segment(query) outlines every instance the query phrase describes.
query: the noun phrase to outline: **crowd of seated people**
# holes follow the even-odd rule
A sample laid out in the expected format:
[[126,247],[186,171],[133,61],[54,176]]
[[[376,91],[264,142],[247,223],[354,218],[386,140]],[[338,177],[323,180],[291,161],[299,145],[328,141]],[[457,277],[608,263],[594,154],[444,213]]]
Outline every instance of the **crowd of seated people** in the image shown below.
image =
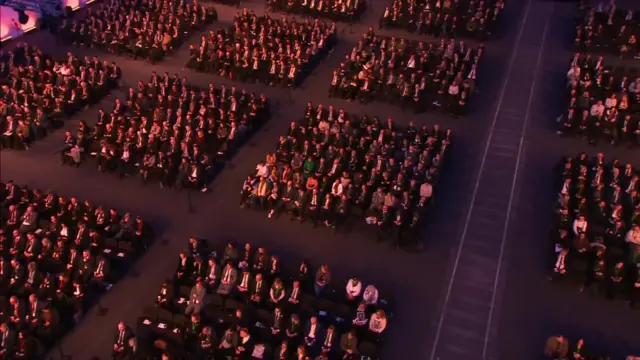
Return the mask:
[[377,229],[377,241],[390,241],[396,247],[416,244],[420,218],[432,201],[434,190],[451,145],[451,131],[442,129],[436,124],[432,129],[426,126],[416,127],[413,122],[405,127],[398,126],[390,119],[383,123],[379,118],[360,117],[330,106],[326,108],[309,103],[303,118],[297,122],[292,122],[286,134],[278,139],[275,153],[269,153],[244,182],[241,197],[241,206],[266,211],[270,219],[287,213],[295,220],[312,222],[314,227],[320,224],[340,230],[348,230],[351,218],[359,218]]
[[[543,353],[545,358],[558,360],[559,359],[590,360],[590,359],[599,360],[612,359],[612,356],[603,355],[604,352],[595,351],[590,345],[588,346],[585,340],[581,338],[574,342],[570,342],[566,336],[560,335],[553,335],[547,339]],[[640,357],[634,356],[627,356],[624,360],[638,360]]]
[[[326,264],[315,269],[306,261],[296,264],[283,264],[279,257],[249,243],[239,247],[233,242],[218,247],[196,238],[190,238],[187,250],[180,253],[174,278],[163,283],[157,295],[156,306],[147,307],[138,322],[136,341],[138,352],[149,351],[144,357],[159,351],[174,359],[198,358],[203,359],[270,359],[283,360],[330,359],[359,360],[362,356],[374,358],[379,353],[392,313],[392,300],[371,284],[366,284],[358,278],[339,279]],[[120,353],[131,353],[133,348],[124,346]]]
[[217,164],[222,162],[234,153],[236,149],[270,117],[270,103],[265,95],[258,96],[243,89],[210,84],[208,88],[200,88],[188,84],[186,78],[181,78],[176,74],[172,77],[167,73],[161,75],[153,72],[148,82],[139,81],[136,88],[130,88],[125,99],[116,99],[114,107],[110,112],[99,109],[97,121],[92,128],[81,122],[76,138],[69,131],[65,138],[64,148],[61,152],[63,164],[79,165],[83,158],[83,154],[91,154],[96,157],[98,170],[117,174],[121,178],[138,173],[145,183],[151,181],[159,183],[161,187],[193,188],[206,192]]
[[173,49],[179,47],[185,40],[189,36],[217,20],[217,13],[213,7],[201,5],[195,0],[192,4],[182,0],[130,0],[118,1],[112,0],[97,6],[97,10],[87,8],[87,16],[81,20],[70,21],[64,20],[60,33],[63,40],[71,44],[105,50],[117,55],[128,54],[135,58],[142,58],[154,63],[160,60]]
[[630,164],[625,165],[616,160],[607,163],[602,152],[590,159],[584,152],[574,158],[566,157],[559,166],[561,174],[560,190],[555,210],[555,226],[552,236],[552,240],[555,246],[555,262],[552,278],[571,276],[567,278],[582,282],[581,290],[593,295],[605,295],[609,298],[622,299],[636,307],[640,301],[640,184],[639,171]]
[[565,113],[558,118],[559,127],[558,133],[562,135],[576,135],[587,138],[588,142],[595,145],[602,140],[616,144],[626,144],[632,147],[640,145],[640,75],[635,71],[621,67],[613,68],[605,65],[603,58],[584,55],[578,53],[572,58],[570,68],[567,74],[567,84],[569,103],[568,108]]
[[224,77],[245,82],[262,82],[274,86],[278,85],[293,87],[301,83],[319,62],[333,47],[336,40],[336,25],[322,22],[317,19],[300,21],[282,16],[280,20],[271,18],[267,13],[260,17],[246,8],[235,15],[234,24],[228,30],[210,31],[208,36],[203,36],[199,45],[190,45],[191,52],[187,67],[194,70],[217,74]]
[[436,109],[459,116],[464,116],[467,111],[470,96],[475,90],[478,65],[484,52],[483,45],[477,48],[467,45],[464,41],[442,40],[438,43],[426,43],[391,37],[376,36],[371,27],[340,65],[333,73],[330,83],[329,96],[367,103],[371,101],[384,101],[402,106],[402,108],[410,108],[419,113],[431,109]]
[[121,70],[115,63],[101,62],[97,57],[80,59],[69,53],[65,59],[58,61],[44,54],[38,48],[30,46],[26,43],[21,43],[13,50],[5,53],[0,50],[0,149],[29,149],[33,142],[47,135],[52,129],[60,127],[68,117],[87,106],[97,102],[109,93],[110,89],[116,86],[121,76]]
[[328,18],[335,21],[342,21],[349,22],[357,20],[363,15],[366,10],[367,5],[365,0],[266,0],[268,8],[272,11],[280,11],[308,16],[315,18]]
[[584,7],[581,11],[576,26],[576,32],[574,40],[574,46],[580,51],[615,54],[625,58],[640,59],[640,43],[638,43],[640,35],[640,11],[629,9],[621,9],[615,6],[615,2],[602,2],[594,8],[588,7]]
[[48,192],[17,185],[10,181],[0,187],[0,208],[1,212],[0,239],[0,358],[29,360],[42,357],[41,351],[52,347],[81,317],[86,309],[97,296],[106,291],[121,277],[130,262],[143,253],[153,237],[152,231],[143,220],[127,214],[121,216],[115,210],[93,205],[90,201],[81,202],[75,197],[67,198]]
[[380,22],[381,27],[401,28],[410,31],[437,37],[453,38],[463,36],[482,40],[491,35],[495,30],[504,6],[504,0],[458,0],[454,1],[432,0],[393,0],[392,5],[386,8]]

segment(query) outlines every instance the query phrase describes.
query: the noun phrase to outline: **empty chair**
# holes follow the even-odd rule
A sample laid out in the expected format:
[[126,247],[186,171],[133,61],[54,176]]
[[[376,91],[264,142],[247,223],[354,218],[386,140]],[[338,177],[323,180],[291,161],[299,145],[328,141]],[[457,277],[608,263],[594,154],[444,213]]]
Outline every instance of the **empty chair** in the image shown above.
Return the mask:
[[241,307],[242,305],[241,303],[233,299],[227,299],[224,304],[224,310],[227,312],[233,312],[237,309]]
[[211,296],[211,300],[210,303],[213,308],[220,310],[218,309],[223,309],[224,305],[224,299],[219,294],[215,294]]
[[176,314],[173,318],[173,324],[177,327],[183,329],[188,328],[190,324],[190,319],[188,318],[184,315],[180,314]]
[[260,310],[257,310],[257,321],[261,323],[267,327],[270,326],[271,320],[274,315],[270,312],[266,310],[262,309],[258,309]]
[[116,239],[112,238],[107,238],[105,241],[105,248],[111,249],[114,250],[118,248],[118,242]]
[[318,312],[324,311],[323,312],[329,313],[332,308],[334,307],[334,303],[332,301],[325,299],[317,299],[315,303],[316,308]]
[[158,308],[157,311],[158,322],[160,322],[169,325],[169,324],[173,324],[173,318],[174,314],[170,311],[162,308]]
[[363,357],[367,357],[371,359],[377,359],[379,355],[379,349],[377,345],[371,342],[367,341],[362,341],[358,347],[359,354],[363,356]]
[[158,319],[158,308],[155,306],[145,306],[143,309],[143,315],[153,321],[157,321]]
[[351,325],[351,321],[350,316],[351,310],[348,306],[344,304],[340,304],[336,303],[330,310],[331,315],[333,319],[333,321],[338,327],[341,332],[347,331]]
[[118,243],[118,247],[120,251],[124,252],[127,254],[132,254],[135,252],[131,243],[127,241],[119,241]]
[[191,288],[192,287],[184,286],[180,286],[179,292],[179,296],[183,298],[188,299],[190,298]]

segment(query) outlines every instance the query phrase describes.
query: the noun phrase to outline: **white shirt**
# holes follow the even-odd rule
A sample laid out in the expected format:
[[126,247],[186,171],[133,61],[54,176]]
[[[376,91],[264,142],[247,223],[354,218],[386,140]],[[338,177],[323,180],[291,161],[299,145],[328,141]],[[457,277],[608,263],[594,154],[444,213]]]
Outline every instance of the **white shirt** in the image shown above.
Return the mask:
[[359,280],[354,286],[354,282],[353,279],[350,279],[347,284],[346,286],[346,290],[348,294],[354,297],[356,297],[360,295],[362,290],[362,284]]
[[626,242],[634,244],[640,246],[640,229],[634,230],[632,229],[627,233],[625,238]]
[[603,115],[605,110],[605,106],[603,105],[595,104],[591,107],[590,114],[590,115],[594,116],[598,116]]
[[260,164],[256,166],[257,176],[260,177],[268,177],[269,173],[269,168],[267,164]]
[[573,230],[576,235],[578,235],[579,232],[586,233],[587,228],[588,224],[586,220],[584,221],[580,221],[576,219],[573,223]]

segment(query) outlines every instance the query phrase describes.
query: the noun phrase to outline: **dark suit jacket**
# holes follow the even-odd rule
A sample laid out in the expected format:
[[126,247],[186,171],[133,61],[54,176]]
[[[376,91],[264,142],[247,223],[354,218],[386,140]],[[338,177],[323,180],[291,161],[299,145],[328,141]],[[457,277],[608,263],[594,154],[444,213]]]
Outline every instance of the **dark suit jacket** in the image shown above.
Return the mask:
[[[318,322],[316,323],[315,340],[315,345],[318,345],[323,343],[325,338],[325,333],[324,329],[321,324]],[[309,321],[305,326],[303,335],[305,339],[309,335],[311,328],[311,324]]]
[[[331,351],[335,351],[338,349],[338,345],[341,339],[340,338],[340,334],[336,331],[334,330],[328,346],[329,347]],[[324,331],[322,338],[319,339],[315,342],[324,348],[326,345],[327,338],[328,334],[327,330],[325,333]]]
[[250,288],[249,287],[249,292],[250,296],[257,295],[259,295],[261,300],[264,300],[267,296],[267,295],[269,289],[268,282],[264,279],[262,279],[260,290],[257,290],[257,281],[254,280]]
[[4,343],[4,347],[3,349],[7,355],[10,355],[14,353],[16,349],[17,341],[17,331],[11,327],[7,330],[6,337],[7,338],[2,338],[6,335],[4,334],[0,334],[0,341]]
[[[127,346],[128,348],[128,341],[134,336],[133,332],[130,328],[126,327],[125,326],[124,333],[124,334],[122,342],[122,346],[126,348]],[[113,343],[114,345],[118,344],[118,341],[120,337],[120,333],[117,329],[114,333]]]
[[346,350],[351,350],[355,355],[357,352],[357,339],[354,337],[350,342],[348,339],[348,334],[343,334],[340,340],[340,347],[342,351],[346,353],[348,351]]

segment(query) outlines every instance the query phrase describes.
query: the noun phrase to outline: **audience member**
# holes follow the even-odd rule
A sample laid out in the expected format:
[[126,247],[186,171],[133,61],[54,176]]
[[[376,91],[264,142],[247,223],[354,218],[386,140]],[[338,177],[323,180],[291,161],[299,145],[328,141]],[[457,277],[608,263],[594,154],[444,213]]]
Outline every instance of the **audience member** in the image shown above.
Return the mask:
[[0,149],[29,149],[33,142],[47,135],[52,129],[61,127],[65,119],[84,108],[101,100],[113,87],[117,86],[121,75],[121,70],[115,63],[101,62],[97,57],[80,59],[69,52],[65,59],[56,60],[46,55],[40,50],[25,43],[20,43],[15,49],[6,53],[0,52],[0,131],[3,135],[0,139]]
[[625,165],[616,160],[607,164],[601,152],[591,160],[583,153],[574,158],[568,157],[561,163],[561,185],[556,206],[556,224],[552,238],[555,248],[556,258],[552,278],[576,278],[584,283],[580,290],[593,295],[604,295],[609,298],[623,299],[631,305],[635,305],[638,297],[636,285],[640,269],[640,194],[639,172],[629,164]]
[[[154,235],[141,219],[131,220],[129,215],[121,216],[113,209],[107,212],[101,207],[97,207],[87,201],[83,203],[74,197],[70,198],[60,197],[53,193],[30,189],[26,186],[20,187],[10,181],[0,186],[0,250],[4,255],[0,259],[0,317],[5,322],[1,327],[0,358],[33,359],[41,344],[45,350],[50,349],[72,325],[78,322],[89,304],[87,298],[90,293],[94,299],[107,289],[118,278],[115,272],[122,273],[129,262],[139,256]],[[18,357],[6,357],[7,353]]]
[[88,8],[85,19],[72,21],[64,20],[61,28],[60,35],[64,41],[70,44],[104,50],[117,55],[126,53],[135,58],[143,58],[153,63],[160,60],[173,49],[179,47],[187,37],[217,20],[217,13],[213,7],[201,5],[196,0],[192,3],[176,0],[155,1],[151,0],[130,0],[118,1],[112,0],[98,5],[97,9]]
[[431,109],[438,109],[459,116],[464,116],[467,110],[469,98],[475,89],[478,66],[484,52],[483,44],[475,49],[461,40],[456,43],[455,39],[446,40],[442,39],[439,44],[412,41],[393,37],[376,36],[371,27],[340,65],[338,69],[334,70],[330,84],[329,96],[365,103],[372,101],[384,101],[411,109],[418,113]]
[[627,73],[625,69],[607,67],[603,57],[594,58],[590,55],[585,55],[578,53],[571,60],[570,69],[567,74],[567,84],[569,103],[566,112],[557,119],[559,126],[558,131],[560,135],[585,137],[591,145],[597,145],[601,140],[615,144],[623,144],[633,147],[640,146],[640,77]]
[[[79,145],[80,153],[90,153],[96,157],[98,171],[116,173],[120,178],[138,174],[144,183],[152,181],[159,183],[161,187],[192,188],[205,192],[214,175],[216,164],[231,156],[240,145],[270,117],[270,105],[267,97],[223,85],[218,88],[213,84],[203,89],[188,84],[186,78],[180,79],[176,73],[172,78],[167,72],[163,76],[153,72],[149,82],[139,81],[136,88],[130,88],[126,99],[117,99],[111,112],[99,110],[97,120],[93,128],[81,123],[78,131],[79,138],[86,139]],[[70,151],[66,149],[63,153],[63,163],[77,163],[70,160]],[[76,139],[70,143],[79,143]]]
[[245,181],[241,194],[241,206],[266,211],[269,218],[278,217],[287,213],[291,214],[292,220],[311,221],[315,227],[320,224],[340,230],[347,229],[351,218],[363,218],[377,229],[379,241],[390,240],[396,246],[415,243],[420,214],[430,203],[433,197],[433,187],[437,183],[440,169],[445,161],[452,139],[450,130],[443,130],[437,125],[430,129],[426,125],[420,128],[411,123],[402,130],[390,119],[382,123],[379,118],[360,117],[346,113],[343,109],[308,103],[303,120],[291,123],[286,135],[279,138],[276,145],[276,152],[267,154],[266,159],[258,164],[255,172]]
[[492,35],[496,28],[504,6],[504,0],[489,0],[485,1],[465,0],[452,1],[430,0],[413,0],[409,1],[393,0],[391,7],[386,7],[380,22],[380,27],[402,28],[409,31],[436,37],[456,38],[462,36],[473,37],[481,40]]
[[191,55],[186,67],[199,71],[216,74],[231,79],[246,82],[262,82],[273,86],[277,85],[295,87],[312,71],[319,62],[333,47],[336,40],[336,24],[329,25],[316,19],[299,21],[282,16],[280,20],[273,19],[266,13],[260,17],[245,8],[242,12],[236,14],[233,25],[228,30],[210,31],[208,36],[203,36],[199,45],[190,45]]
[[580,51],[584,51],[598,53],[606,53],[618,55],[623,58],[636,59],[640,59],[640,43],[637,42],[640,35],[640,13],[632,9],[622,9],[617,7],[613,1],[602,2],[595,7],[584,7],[578,16],[574,41],[574,46]]
[[368,4],[363,0],[274,0],[266,0],[268,8],[272,11],[281,11],[289,13],[305,15],[314,18],[328,18],[335,21],[353,22],[359,19],[366,10]]

